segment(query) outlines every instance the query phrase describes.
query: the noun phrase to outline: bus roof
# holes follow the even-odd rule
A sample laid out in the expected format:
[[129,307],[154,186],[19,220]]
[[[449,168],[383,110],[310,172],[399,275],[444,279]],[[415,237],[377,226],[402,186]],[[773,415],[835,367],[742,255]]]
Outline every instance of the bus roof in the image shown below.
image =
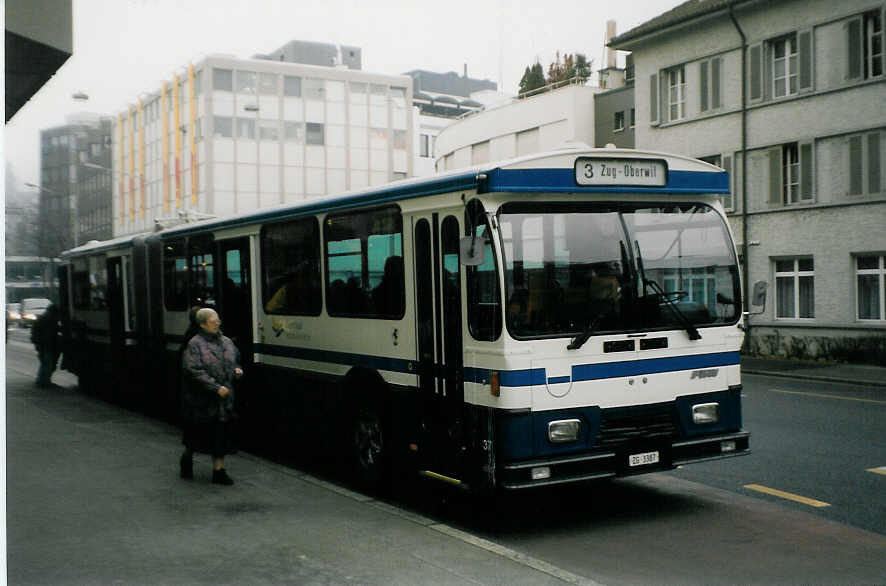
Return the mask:
[[[471,168],[442,173],[431,177],[408,179],[337,195],[314,198],[301,203],[275,206],[235,216],[212,219],[170,227],[159,232],[162,237],[177,236],[307,215],[388,203],[426,196],[475,189],[480,193],[500,192],[523,193],[535,192],[578,193],[722,194],[729,193],[728,173],[713,165],[687,157],[653,151],[610,148],[593,148],[577,144],[560,150],[529,155],[501,162],[478,165]],[[576,167],[581,161],[605,162],[622,167],[626,162],[645,163],[655,162],[662,172],[655,184],[578,184]],[[125,244],[140,235],[132,235],[100,243],[92,243],[73,249],[65,254],[78,254],[112,248],[117,244]]]

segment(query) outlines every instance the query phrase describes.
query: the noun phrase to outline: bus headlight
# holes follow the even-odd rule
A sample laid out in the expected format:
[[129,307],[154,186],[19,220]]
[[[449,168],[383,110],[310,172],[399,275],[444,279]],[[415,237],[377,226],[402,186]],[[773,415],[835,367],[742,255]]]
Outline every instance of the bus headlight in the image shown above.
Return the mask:
[[692,415],[693,423],[698,424],[708,424],[717,423],[719,420],[719,403],[705,403],[703,404],[697,404],[692,406]]
[[548,437],[550,442],[555,443],[561,443],[575,441],[578,439],[581,428],[581,422],[577,419],[551,421],[548,425]]

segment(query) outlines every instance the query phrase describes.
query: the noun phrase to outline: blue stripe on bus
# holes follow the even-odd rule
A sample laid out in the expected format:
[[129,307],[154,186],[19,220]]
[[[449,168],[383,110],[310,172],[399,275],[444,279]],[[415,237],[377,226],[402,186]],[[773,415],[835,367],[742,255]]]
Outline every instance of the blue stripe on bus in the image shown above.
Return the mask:
[[[739,352],[722,352],[707,354],[595,364],[576,365],[572,367],[571,381],[575,382],[651,374],[739,364]],[[547,379],[544,368],[499,371],[500,386],[521,387],[568,382],[571,378],[564,376]],[[464,382],[489,384],[491,369],[465,368]]]
[[667,185],[660,187],[624,186],[580,186],[576,184],[574,169],[495,169],[487,173],[486,191],[495,192],[540,192],[571,193],[624,193],[628,191],[635,193],[673,193],[678,194],[729,193],[729,177],[728,172],[668,171]]
[[404,359],[357,354],[305,348],[265,344],[254,344],[254,352],[275,356],[352,366],[361,366],[380,370],[413,374],[417,374],[417,365],[415,361]]
[[570,382],[572,380],[570,376],[562,376],[558,377],[552,377],[547,379],[547,384],[557,384]]

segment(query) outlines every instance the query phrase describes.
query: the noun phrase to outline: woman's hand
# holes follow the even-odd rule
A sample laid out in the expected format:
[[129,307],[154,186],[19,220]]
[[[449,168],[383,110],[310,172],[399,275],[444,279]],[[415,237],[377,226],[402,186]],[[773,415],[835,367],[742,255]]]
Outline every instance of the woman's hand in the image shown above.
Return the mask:
[[219,396],[223,398],[229,396],[227,395],[231,392],[230,391],[227,387],[223,386],[220,386],[217,392]]
[[243,371],[240,367],[236,367],[234,370],[234,378],[238,379],[242,377],[243,375]]

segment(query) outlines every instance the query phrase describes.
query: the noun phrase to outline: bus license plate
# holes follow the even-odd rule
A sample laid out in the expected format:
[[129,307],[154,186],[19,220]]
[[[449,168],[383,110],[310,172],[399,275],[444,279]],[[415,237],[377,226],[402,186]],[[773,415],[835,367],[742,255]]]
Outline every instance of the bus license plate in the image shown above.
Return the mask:
[[632,467],[659,463],[659,452],[656,451],[629,455],[629,466]]

